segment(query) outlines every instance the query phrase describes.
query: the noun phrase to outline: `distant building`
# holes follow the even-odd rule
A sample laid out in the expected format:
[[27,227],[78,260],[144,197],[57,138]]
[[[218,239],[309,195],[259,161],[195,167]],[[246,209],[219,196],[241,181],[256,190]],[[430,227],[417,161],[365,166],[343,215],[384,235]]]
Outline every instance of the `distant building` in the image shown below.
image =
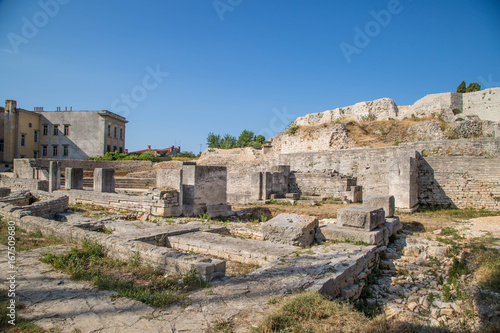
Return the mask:
[[135,154],[141,154],[147,152],[151,152],[153,153],[155,157],[166,156],[171,155],[169,156],[173,156],[181,152],[181,150],[180,146],[178,147],[171,146],[170,148],[158,149],[152,149],[150,145],[149,144],[147,149],[130,152],[128,153]]
[[5,108],[0,108],[0,160],[5,164],[11,164],[14,158],[32,158],[85,159],[89,157],[102,155],[107,152],[116,151],[123,152],[125,145],[125,126],[128,121],[123,117],[107,110],[95,111],[75,111],[71,110],[43,111],[43,108],[36,108],[32,111],[17,108],[17,102],[13,100],[6,100]]

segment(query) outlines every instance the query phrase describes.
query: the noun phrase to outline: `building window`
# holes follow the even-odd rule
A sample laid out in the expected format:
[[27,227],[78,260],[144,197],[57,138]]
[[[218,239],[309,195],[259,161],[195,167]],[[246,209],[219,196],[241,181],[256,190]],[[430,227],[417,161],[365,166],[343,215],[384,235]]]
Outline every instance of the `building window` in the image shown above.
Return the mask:
[[64,135],[67,136],[69,135],[69,125],[64,125]]
[[111,146],[109,145],[107,145],[107,152],[111,152]]
[[32,128],[32,124],[30,121],[28,124],[29,129],[30,128]]
[[118,138],[123,139],[123,130],[124,129],[120,128],[120,137]]
[[21,140],[20,144],[21,146],[25,146],[26,144],[26,134],[21,134]]
[[58,154],[58,147],[57,145],[53,145],[52,148],[53,149],[52,154],[53,156],[57,156]]
[[54,125],[53,134],[55,136],[57,136],[59,132],[58,129],[58,125]]
[[119,153],[123,153],[123,148],[121,147],[119,147]]
[[39,156],[38,157],[39,153],[38,151],[33,151],[33,158],[38,158]]
[[110,137],[111,135],[111,125],[108,125],[107,130],[107,136]]
[[38,142],[38,130],[34,130],[34,142]]
[[4,150],[4,139],[0,139],[0,152],[3,152]]
[[43,130],[42,134],[45,136],[49,135],[48,134],[48,125],[43,125]]
[[115,145],[113,148],[114,153],[116,150],[117,152],[117,147]]
[[67,145],[63,145],[63,156],[68,156],[69,154],[69,146]]
[[114,138],[118,137],[117,136],[117,127],[114,127]]
[[47,156],[48,152],[47,154],[48,149],[47,145],[42,145],[42,156]]

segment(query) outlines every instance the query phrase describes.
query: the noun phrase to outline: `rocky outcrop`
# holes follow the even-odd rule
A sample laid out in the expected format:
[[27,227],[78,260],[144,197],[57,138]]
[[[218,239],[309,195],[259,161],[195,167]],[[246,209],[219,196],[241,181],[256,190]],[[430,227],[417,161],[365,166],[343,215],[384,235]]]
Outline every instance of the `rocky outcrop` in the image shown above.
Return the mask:
[[348,118],[359,121],[366,120],[385,120],[397,118],[398,113],[398,109],[394,101],[388,98],[383,98],[372,101],[361,102],[351,106],[348,106],[318,113],[310,114],[296,119],[294,125],[299,126],[312,126],[330,123],[336,120]]
[[392,99],[386,98],[378,99],[373,101],[361,102],[354,105],[338,108],[317,113],[310,114],[296,119],[293,125],[300,126],[315,126],[329,123],[348,118],[358,121],[369,120],[380,120],[401,119],[413,117],[421,118],[434,116],[439,117],[447,122],[453,122],[458,114],[463,118],[472,115],[478,116],[482,120],[486,120],[500,122],[500,88],[491,88],[480,91],[469,93],[449,93],[430,94],[420,99],[410,106],[402,106],[398,107]]
[[446,139],[444,134],[438,121],[430,121],[428,122],[419,123],[412,126],[408,129],[407,134],[412,137],[416,141],[423,141],[442,140]]
[[272,139],[273,152],[278,152],[283,154],[288,153],[315,151],[324,151],[342,149],[346,149],[355,147],[355,143],[352,139],[348,138],[348,133],[344,124],[331,123],[327,125],[312,127],[299,127],[293,135],[290,131],[282,132]]

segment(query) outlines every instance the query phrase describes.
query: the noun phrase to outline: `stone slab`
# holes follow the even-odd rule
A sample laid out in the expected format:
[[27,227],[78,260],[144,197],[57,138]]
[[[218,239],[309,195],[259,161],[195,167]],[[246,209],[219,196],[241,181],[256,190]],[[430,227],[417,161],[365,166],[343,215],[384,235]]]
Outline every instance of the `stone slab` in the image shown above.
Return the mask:
[[321,241],[328,240],[334,241],[361,242],[372,245],[387,245],[389,241],[389,237],[402,230],[402,225],[398,217],[387,219],[383,226],[370,231],[360,230],[362,229],[346,228],[342,227],[337,224],[328,224],[319,228],[316,235],[316,238]]
[[249,239],[242,239],[235,237],[222,235],[211,232],[194,232],[184,234],[169,236],[167,241],[169,246],[175,249],[188,252],[192,252],[247,264],[264,265],[289,255],[300,249],[297,247],[283,244],[279,244]]
[[385,217],[390,217],[394,216],[395,208],[395,201],[394,196],[390,195],[368,195],[364,197],[363,201],[363,205],[366,206],[374,207],[379,208],[383,208],[385,212]]
[[268,240],[273,242],[305,247],[310,245],[314,242],[316,229],[318,228],[318,221],[316,217],[308,216],[303,216],[296,214],[281,214],[262,225],[263,239]]
[[344,227],[350,227],[355,228],[362,229],[366,231],[370,231],[378,227],[383,225],[385,223],[384,210],[380,208],[364,206],[351,206],[338,210],[337,215],[337,225]]

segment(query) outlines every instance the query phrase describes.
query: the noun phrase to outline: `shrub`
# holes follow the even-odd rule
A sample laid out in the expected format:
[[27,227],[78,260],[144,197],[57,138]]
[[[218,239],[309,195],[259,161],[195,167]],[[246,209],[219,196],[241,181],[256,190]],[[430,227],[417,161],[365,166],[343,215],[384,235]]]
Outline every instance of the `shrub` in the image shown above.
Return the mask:
[[289,133],[293,135],[295,134],[299,127],[300,126],[291,126],[289,129]]
[[457,88],[457,93],[465,93],[466,91],[466,85],[465,81],[462,81],[458,87]]
[[478,82],[474,82],[472,83],[471,83],[467,86],[466,90],[467,94],[468,92],[472,92],[479,91],[481,88],[480,84],[476,83]]

